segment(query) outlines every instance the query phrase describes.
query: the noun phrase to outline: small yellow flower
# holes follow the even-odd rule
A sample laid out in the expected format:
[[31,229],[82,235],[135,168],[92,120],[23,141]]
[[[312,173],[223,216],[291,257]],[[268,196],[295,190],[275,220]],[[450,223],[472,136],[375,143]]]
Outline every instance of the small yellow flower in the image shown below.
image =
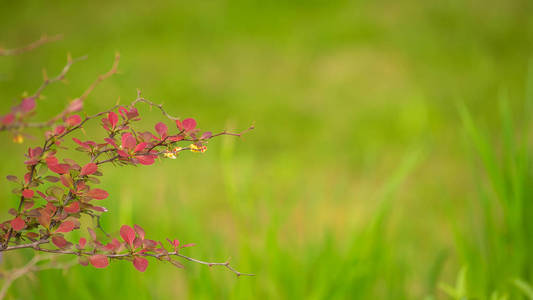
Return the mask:
[[176,157],[175,153],[171,152],[165,152],[163,155],[165,158],[176,159]]
[[192,144],[189,146],[192,152],[199,153],[204,153],[207,149],[207,147],[203,145],[201,146],[199,146],[195,144]]
[[14,139],[12,139],[14,143],[22,144],[24,142],[24,138],[21,134],[17,134],[12,138]]

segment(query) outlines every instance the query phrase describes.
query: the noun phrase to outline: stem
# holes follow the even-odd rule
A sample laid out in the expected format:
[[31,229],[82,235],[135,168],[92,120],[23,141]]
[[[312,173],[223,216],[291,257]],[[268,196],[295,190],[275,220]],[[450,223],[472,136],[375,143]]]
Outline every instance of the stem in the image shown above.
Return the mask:
[[[243,273],[238,271],[232,267],[231,267],[229,262],[208,262],[200,260],[180,254],[177,250],[172,252],[162,253],[132,253],[108,254],[104,253],[100,254],[112,259],[117,259],[132,258],[135,256],[151,257],[159,259],[170,256],[177,256],[189,261],[209,266],[223,266],[232,272],[237,276],[255,276],[255,274]],[[26,244],[11,246],[1,250],[0,251],[1,252],[9,251],[27,248],[31,248],[37,251],[50,253],[79,256],[84,255],[91,256],[95,254],[94,252],[80,251],[71,251],[56,249],[51,249],[41,248],[39,245],[49,243],[49,240],[41,240]]]
[[0,56],[5,56],[16,55],[24,53],[30,51],[43,45],[47,43],[53,42],[62,39],[63,35],[59,34],[60,35],[56,35],[49,37],[47,35],[43,35],[40,39],[20,48],[8,49],[0,49]]

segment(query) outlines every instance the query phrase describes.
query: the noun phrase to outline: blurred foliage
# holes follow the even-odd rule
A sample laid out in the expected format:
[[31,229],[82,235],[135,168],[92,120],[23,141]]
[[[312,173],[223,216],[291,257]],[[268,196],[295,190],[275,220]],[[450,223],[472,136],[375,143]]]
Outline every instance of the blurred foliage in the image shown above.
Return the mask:
[[[142,1],[15,1],[0,3],[0,41],[5,48],[26,44],[44,34],[64,33],[65,39],[20,56],[0,58],[0,94],[5,112],[23,91],[32,92],[40,84],[42,67],[51,75],[62,69],[69,51],[75,57],[87,54],[90,58],[73,66],[66,85],[56,85],[47,90],[38,115],[43,118],[61,109],[68,100],[77,97],[100,73],[110,68],[115,50],[122,54],[120,73],[106,81],[86,100],[88,114],[134,99],[138,87],[148,99],[164,104],[173,115],[196,118],[202,130],[242,129],[255,121],[256,129],[241,139],[226,137],[211,142],[205,155],[188,153],[173,161],[164,161],[149,168],[106,169],[107,180],[103,185],[112,195],[102,203],[112,211],[102,222],[111,232],[124,223],[140,223],[154,238],[175,237],[198,245],[187,252],[192,256],[221,261],[230,257],[240,271],[257,273],[257,278],[235,278],[226,270],[187,264],[185,271],[162,264],[151,264],[145,274],[137,273],[128,263],[114,262],[107,271],[76,266],[63,276],[59,271],[42,271],[35,280],[19,279],[12,288],[9,296],[20,299],[53,299],[66,296],[78,299],[166,299],[176,297],[196,299],[422,299],[445,299],[449,296],[499,297],[506,293],[517,297],[530,287],[532,266],[525,250],[533,245],[529,235],[508,236],[500,230],[513,233],[523,224],[530,233],[528,214],[479,201],[494,188],[503,198],[529,205],[531,191],[516,196],[517,189],[530,183],[524,176],[530,168],[531,121],[512,112],[524,112],[527,65],[533,49],[533,1],[318,1]],[[22,145],[4,143],[0,174],[22,174],[23,150],[38,142],[39,132],[34,132],[36,138]],[[7,209],[17,203],[7,180],[1,180],[1,214],[7,219]],[[500,122],[500,94],[515,125],[511,130]],[[484,213],[507,213],[522,217],[504,226]],[[18,264],[32,253],[5,254],[4,264]],[[509,152],[501,148],[518,139],[522,148]],[[507,261],[511,250],[518,248],[521,259]],[[159,116],[154,112],[144,123],[151,127]],[[457,281],[457,286],[439,289],[439,284]],[[514,175],[520,175],[519,187],[513,184]],[[463,103],[469,109],[458,110],[456,103]],[[482,131],[483,143],[478,144],[477,133]],[[485,246],[486,256],[475,252]],[[507,238],[522,243],[515,247]],[[482,155],[488,151],[492,162]]]

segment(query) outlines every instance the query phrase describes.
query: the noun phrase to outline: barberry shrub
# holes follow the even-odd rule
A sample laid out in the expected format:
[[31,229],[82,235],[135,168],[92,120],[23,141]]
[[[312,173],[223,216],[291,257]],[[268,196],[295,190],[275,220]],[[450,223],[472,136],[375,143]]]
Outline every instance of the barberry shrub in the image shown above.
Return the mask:
[[[225,267],[238,276],[249,275],[236,270],[226,262],[213,263],[196,259],[183,254],[184,249],[194,245],[171,238],[161,241],[150,239],[140,225],[122,225],[117,236],[108,235],[100,225],[99,218],[108,211],[99,202],[111,196],[106,190],[97,187],[104,179],[105,166],[123,167],[153,165],[157,160],[174,159],[183,151],[205,153],[207,143],[213,138],[224,135],[240,136],[245,132],[235,133],[224,131],[215,134],[200,130],[195,119],[187,118],[182,120],[167,113],[162,106],[142,97],[139,90],[135,100],[128,105],[116,105],[104,111],[89,115],[83,113],[84,101],[98,83],[117,72],[119,57],[117,54],[112,69],[101,76],[79,97],[70,102],[59,114],[43,122],[33,122],[38,102],[44,89],[51,83],[63,80],[72,65],[79,60],[68,57],[67,64],[56,77],[50,78],[44,73],[44,81],[33,95],[23,97],[18,104],[0,118],[0,131],[10,132],[15,143],[23,143],[25,139],[25,129],[35,127],[44,129],[42,143],[28,148],[24,165],[25,172],[20,176],[8,175],[7,179],[15,184],[13,192],[19,197],[18,205],[8,211],[12,218],[0,223],[0,252],[11,251],[28,248],[35,251],[77,256],[80,265],[106,268],[112,260],[128,260],[136,270],[143,272],[147,269],[150,259],[170,263],[177,267],[183,267],[179,259],[212,266],[217,265]],[[141,117],[137,106],[142,104],[154,108],[160,112],[164,120],[147,129],[138,128]],[[72,135],[83,130],[88,122],[99,122],[99,131],[91,135],[101,136],[96,140],[82,140]],[[73,239],[68,236],[71,231],[82,230],[80,220],[83,215],[91,216],[95,224],[82,229],[88,231],[88,238]],[[73,150],[82,153],[83,159],[72,159]],[[19,53],[16,51],[3,51],[7,53]],[[99,229],[103,234],[97,235]]]

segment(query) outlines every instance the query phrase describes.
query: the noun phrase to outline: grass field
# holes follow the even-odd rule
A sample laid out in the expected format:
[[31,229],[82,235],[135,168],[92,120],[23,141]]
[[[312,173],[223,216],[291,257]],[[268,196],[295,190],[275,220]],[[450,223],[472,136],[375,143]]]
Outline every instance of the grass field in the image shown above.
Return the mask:
[[[42,68],[55,75],[65,64],[67,51],[76,57],[88,54],[88,59],[73,65],[66,84],[53,85],[46,92],[37,117],[48,117],[79,95],[98,75],[110,68],[115,51],[121,52],[120,73],[101,84],[87,100],[86,111],[91,114],[111,107],[120,97],[122,104],[133,100],[139,87],[145,97],[162,104],[174,115],[196,118],[202,130],[245,129],[253,122],[257,128],[240,139],[229,137],[212,140],[205,155],[186,153],[174,161],[166,160],[149,167],[107,168],[103,186],[112,195],[102,203],[111,211],[102,219],[103,226],[117,235],[120,224],[141,224],[154,239],[172,236],[197,245],[186,252],[192,256],[213,261],[230,260],[239,271],[256,273],[256,278],[237,278],[226,270],[187,263],[184,270],[153,262],[145,273],[136,272],[128,262],[113,262],[106,271],[76,265],[63,274],[55,269],[17,280],[8,292],[8,299],[174,299],[533,299],[533,176],[532,172],[533,78],[533,1],[318,1],[155,1],[94,1],[86,3],[71,1],[20,1],[0,4],[0,45],[10,47],[26,44],[44,34],[64,33],[64,39],[17,57],[0,57],[0,115],[25,91],[32,92],[40,85]],[[40,142],[38,130],[24,145],[3,143],[0,175],[23,174],[24,150]],[[2,220],[18,200],[8,192],[14,187],[4,179],[0,180]],[[3,255],[3,266],[20,265],[32,255],[31,251]],[[159,115],[145,111],[147,127],[158,120]],[[11,140],[4,132],[1,140]]]

